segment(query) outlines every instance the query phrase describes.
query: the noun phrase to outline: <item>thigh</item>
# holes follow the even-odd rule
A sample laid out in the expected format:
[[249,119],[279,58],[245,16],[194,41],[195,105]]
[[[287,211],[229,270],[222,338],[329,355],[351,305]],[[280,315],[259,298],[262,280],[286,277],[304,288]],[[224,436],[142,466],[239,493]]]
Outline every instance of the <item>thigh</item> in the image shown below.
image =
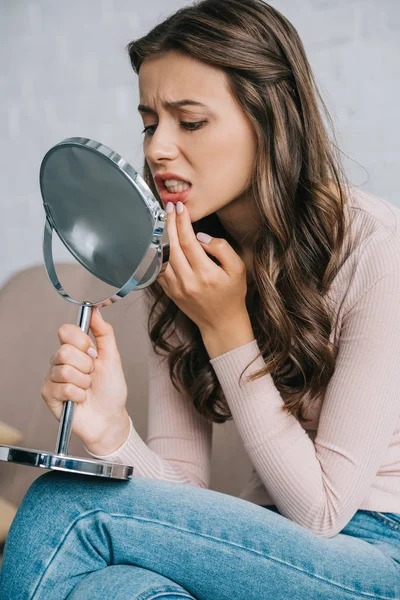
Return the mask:
[[400,597],[400,565],[373,538],[373,543],[358,530],[341,533],[331,538],[322,538],[275,512],[241,499],[214,491],[187,485],[140,477],[123,482],[63,473],[49,472],[37,479],[28,491],[11,527],[5,550],[0,595],[5,600],[14,598],[5,591],[17,585],[23,585],[23,592],[17,597],[23,600],[59,600],[66,598],[76,584],[90,573],[113,564],[135,565],[160,574],[179,585],[198,600],[258,600],[271,597],[275,600],[319,600],[324,597],[333,600],[368,598],[387,600]]
[[180,586],[159,574],[134,565],[112,565],[100,570],[96,571],[84,577],[68,596],[66,600],[102,600],[106,599],[121,600],[151,600],[156,599],[183,600],[184,598],[194,600],[192,596]]

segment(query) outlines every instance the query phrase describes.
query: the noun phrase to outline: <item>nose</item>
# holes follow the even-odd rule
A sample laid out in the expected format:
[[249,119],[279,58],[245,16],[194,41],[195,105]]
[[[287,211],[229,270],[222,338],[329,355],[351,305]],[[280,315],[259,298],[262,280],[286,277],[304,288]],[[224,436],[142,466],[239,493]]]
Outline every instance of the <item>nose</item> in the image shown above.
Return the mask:
[[156,164],[165,159],[172,160],[176,158],[179,151],[178,146],[174,138],[173,131],[165,125],[161,126],[159,122],[153,134],[149,138],[145,146],[144,151],[147,161],[150,163]]

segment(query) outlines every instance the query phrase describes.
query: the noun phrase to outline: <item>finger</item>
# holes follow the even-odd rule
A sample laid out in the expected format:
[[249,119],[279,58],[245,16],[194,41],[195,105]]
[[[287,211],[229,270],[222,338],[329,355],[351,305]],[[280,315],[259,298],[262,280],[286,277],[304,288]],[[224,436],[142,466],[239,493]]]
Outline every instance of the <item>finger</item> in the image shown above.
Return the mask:
[[56,383],[70,383],[75,385],[85,390],[90,388],[92,384],[92,378],[87,374],[82,373],[81,371],[72,366],[68,364],[53,366],[50,372],[50,380]]
[[171,213],[167,213],[167,227],[169,242],[169,265],[175,275],[176,279],[188,281],[189,279],[193,277],[193,270],[181,247],[177,230],[176,219],[176,211],[174,206],[174,209]]
[[183,203],[180,203],[182,207],[182,212],[176,214],[176,224],[178,235],[180,245],[193,271],[197,271],[198,272],[206,268],[213,268],[217,265],[211,260],[210,260],[198,239],[196,237],[190,218],[189,212]]
[[176,285],[177,281],[176,276],[173,269],[169,263],[167,263],[166,267],[162,274],[159,276],[157,280],[163,285],[169,287]]
[[58,330],[58,338],[61,344],[67,343],[72,345],[84,352],[85,352],[91,347],[96,348],[88,334],[85,333],[79,326],[71,324],[63,324]]
[[[176,290],[180,287],[176,277],[171,267],[168,270],[166,269],[163,275],[158,278],[158,280],[165,294],[170,298],[174,300],[175,296],[174,290]],[[165,273],[168,275],[165,277]]]
[[119,352],[115,336],[114,329],[111,324],[104,317],[103,311],[94,310],[92,313],[90,325],[90,329],[95,338],[98,354],[103,360],[113,360],[114,358],[119,356]]
[[69,344],[63,344],[56,353],[54,357],[53,366],[67,364],[75,368],[84,373],[89,374],[94,366],[94,359],[93,359],[83,351]]
[[69,383],[61,384],[51,384],[46,384],[51,386],[45,393],[46,397],[49,393],[51,399],[64,402],[68,400],[75,402],[84,402],[87,398],[87,391],[79,387]]

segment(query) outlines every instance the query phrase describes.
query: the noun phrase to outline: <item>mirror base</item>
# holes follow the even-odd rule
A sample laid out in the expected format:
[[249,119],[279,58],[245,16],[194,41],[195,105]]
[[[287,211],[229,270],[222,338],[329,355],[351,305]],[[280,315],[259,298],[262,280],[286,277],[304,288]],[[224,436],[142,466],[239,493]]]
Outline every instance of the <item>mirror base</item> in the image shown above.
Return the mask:
[[0,445],[0,461],[16,463],[22,465],[82,474],[122,480],[127,480],[131,478],[134,468],[130,466],[87,459],[44,451],[19,447]]

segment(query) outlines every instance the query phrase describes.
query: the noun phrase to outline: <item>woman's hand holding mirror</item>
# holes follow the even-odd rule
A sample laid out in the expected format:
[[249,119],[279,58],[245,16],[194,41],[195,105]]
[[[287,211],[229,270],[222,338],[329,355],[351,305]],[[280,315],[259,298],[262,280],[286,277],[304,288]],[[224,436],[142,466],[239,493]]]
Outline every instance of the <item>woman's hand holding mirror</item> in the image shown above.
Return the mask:
[[[72,430],[83,442],[88,450],[94,454],[103,455],[109,454],[122,445],[129,433],[129,417],[126,410],[127,388],[121,361],[112,326],[102,318],[96,308],[92,313],[90,326],[96,341],[97,350],[89,336],[76,325],[64,324],[59,328],[58,335],[61,346],[49,361],[51,366],[46,375],[41,394],[48,407],[59,421],[61,417],[64,403],[67,399],[76,402],[72,422]],[[99,355],[95,358],[91,358],[88,349],[96,350]]]

